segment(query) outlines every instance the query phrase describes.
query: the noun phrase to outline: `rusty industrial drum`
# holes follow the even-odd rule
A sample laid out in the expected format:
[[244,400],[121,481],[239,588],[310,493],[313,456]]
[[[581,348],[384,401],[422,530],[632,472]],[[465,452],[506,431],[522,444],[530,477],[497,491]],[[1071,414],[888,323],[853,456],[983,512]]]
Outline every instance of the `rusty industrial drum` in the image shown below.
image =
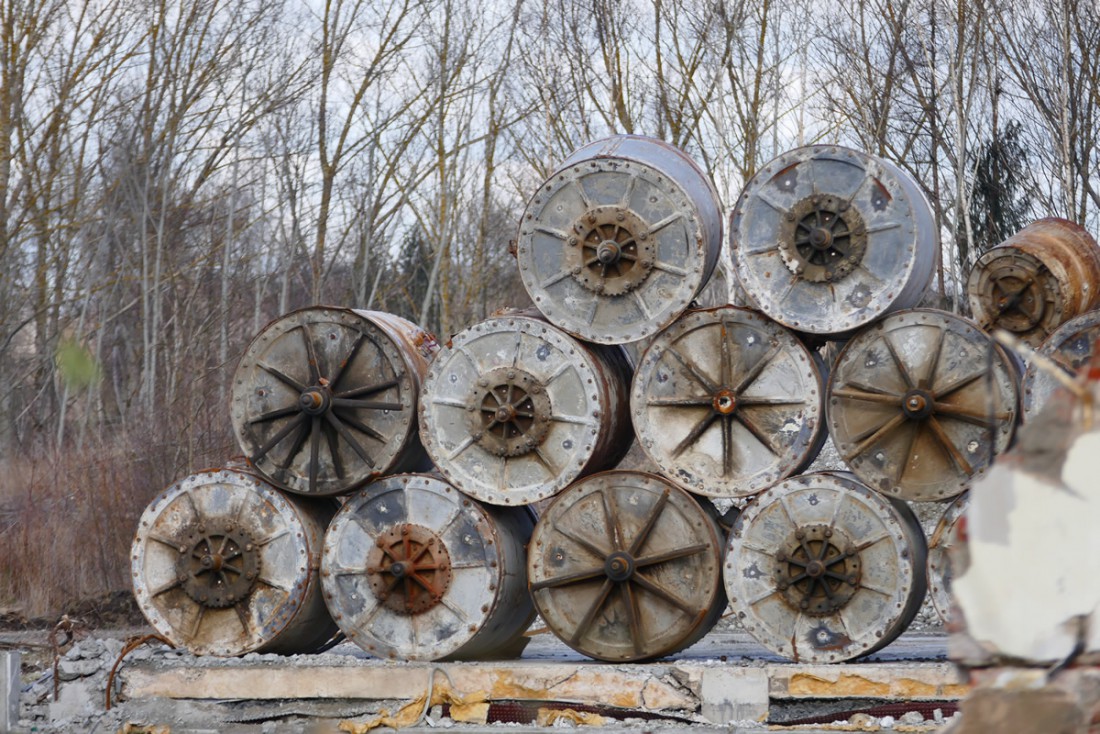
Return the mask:
[[731,529],[724,567],[724,581],[731,607],[748,633],[769,650],[798,662],[828,663],[849,660],[882,649],[904,631],[919,610],[925,594],[926,544],[917,519],[905,503],[875,492],[843,473],[814,473],[788,479],[764,491],[750,501]]
[[928,501],[948,499],[967,489],[972,477],[983,474],[995,455],[1005,450],[1013,437],[1018,409],[1018,373],[1009,356],[969,319],[933,309],[914,309],[893,314],[854,336],[839,354],[830,376],[826,409],[830,434],[841,457],[861,481],[875,490],[907,500]]
[[421,434],[424,446],[441,472],[460,490],[480,500],[499,505],[524,505],[547,499],[581,476],[616,465],[632,442],[628,397],[631,367],[622,346],[584,344],[533,313],[516,313],[480,322],[455,335],[433,363],[425,381],[420,403]]
[[959,543],[965,542],[964,519],[969,503],[969,493],[964,493],[958,497],[946,508],[928,542],[928,592],[934,608],[943,623],[952,622],[951,586],[955,575],[952,566],[952,558]]
[[555,635],[581,654],[607,661],[638,661],[669,655],[700,640],[717,622],[726,605],[721,583],[722,536],[713,508],[658,475],[629,471],[609,471],[580,480],[558,496],[540,518],[527,553],[530,585],[537,610]]
[[1042,410],[1060,384],[1052,369],[1061,369],[1069,376],[1075,376],[1092,362],[1100,339],[1100,310],[1085,313],[1068,321],[1057,329],[1043,343],[1037,351],[1058,366],[1041,367],[1033,361],[1029,361],[1022,384],[1024,420],[1030,420]]
[[1100,305],[1100,251],[1094,238],[1078,224],[1061,218],[1046,218],[1032,223],[1008,239],[981,255],[970,272],[967,284],[967,295],[974,319],[985,329],[1003,328],[1034,347],[1038,346],[1059,326],[1072,318]]
[[708,176],[682,151],[659,140],[634,135],[618,135],[586,145],[571,154],[530,199],[521,221],[516,251],[522,281],[536,306],[559,328],[588,341],[607,344],[627,343],[650,336],[673,321],[694,300],[710,278],[720,253],[722,220],[717,194]]
[[480,659],[518,656],[527,639],[523,635],[535,615],[527,589],[525,547],[535,523],[526,508],[489,507],[469,498],[441,479],[427,475],[405,474],[380,479],[349,498],[333,520],[325,538],[322,568],[324,596],[335,619],[348,638],[375,657],[407,660]]
[[746,185],[731,216],[730,239],[733,259],[741,283],[749,298],[767,315],[795,331],[832,338],[847,335],[890,312],[917,306],[932,276],[940,243],[930,206],[916,181],[890,162],[838,146],[808,146],[789,151],[767,164]]
[[199,655],[234,656],[250,652],[293,654],[317,651],[338,632],[324,605],[318,573],[325,525],[338,507],[334,501],[286,495],[255,476],[233,469],[201,471],[174,483],[148,506],[141,517],[131,553],[132,581],[137,604],[153,628],[176,645]]
[[293,492],[311,495],[336,495],[345,493],[384,473],[426,469],[429,464],[418,437],[416,401],[429,362],[438,347],[434,337],[403,318],[382,312],[319,306],[291,312],[270,323],[250,343],[240,361],[232,382],[231,415],[237,439],[252,466],[276,485]]
[[741,497],[750,495],[810,466],[824,441],[824,367],[819,358],[785,328],[755,312],[726,305],[719,308],[689,311],[655,338],[640,359],[631,394],[632,419],[642,448],[666,476],[690,491],[714,497]]

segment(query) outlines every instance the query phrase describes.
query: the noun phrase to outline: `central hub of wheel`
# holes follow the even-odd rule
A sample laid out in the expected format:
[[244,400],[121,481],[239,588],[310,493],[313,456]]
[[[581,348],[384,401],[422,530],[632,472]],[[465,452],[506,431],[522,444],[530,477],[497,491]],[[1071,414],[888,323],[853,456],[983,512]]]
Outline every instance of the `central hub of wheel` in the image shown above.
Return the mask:
[[428,528],[413,523],[401,523],[390,528],[377,538],[368,555],[366,571],[372,593],[387,608],[401,615],[413,615],[423,613],[440,603],[450,587],[452,579],[452,568],[450,556],[442,540]]
[[630,579],[633,575],[635,568],[634,560],[628,553],[620,551],[610,554],[605,562],[605,573],[608,578],[615,582],[622,582]]
[[315,387],[307,390],[300,395],[299,400],[299,406],[302,411],[311,415],[320,415],[326,412],[329,408],[331,404],[331,395],[327,389],[319,387]]
[[809,525],[800,527],[786,539],[776,554],[777,567],[776,586],[785,602],[793,609],[811,616],[827,616],[843,608],[859,589],[861,566],[858,552],[849,538],[841,531],[826,525]]
[[576,220],[565,241],[564,264],[577,282],[592,292],[612,296],[627,294],[645,281],[656,259],[655,238],[646,221],[629,208],[618,206],[593,207]]
[[731,390],[724,388],[719,390],[712,400],[712,406],[715,411],[722,415],[731,415],[737,410],[737,395]]
[[247,531],[232,523],[204,521],[188,529],[180,540],[178,548],[180,552],[176,564],[177,579],[181,588],[196,603],[209,608],[225,608],[248,597],[260,572],[260,555],[251,535]]
[[498,456],[519,456],[534,450],[543,442],[549,430],[552,415],[550,399],[542,382],[526,371],[517,368],[501,367],[490,371],[479,378],[467,403],[469,419],[468,426],[472,437],[486,450]]
[[926,418],[934,412],[934,396],[930,393],[926,391],[918,389],[913,389],[904,395],[902,401],[902,409],[905,417],[911,420],[922,420]]
[[1041,263],[1035,263],[1033,257],[1024,255],[1017,257],[1016,251],[1003,248],[1014,254],[1011,258],[1003,256],[990,260],[991,264],[986,266],[988,274],[981,298],[989,310],[992,323],[999,327],[1015,333],[1028,332],[1043,322],[1049,308],[1055,316],[1061,311],[1061,300],[1058,287],[1052,284],[1053,278]]
[[843,279],[861,262],[866,249],[867,235],[862,216],[850,204],[849,200],[833,195],[815,194],[799,201],[781,219],[779,237],[780,255],[789,269],[806,280],[817,282],[829,282]]

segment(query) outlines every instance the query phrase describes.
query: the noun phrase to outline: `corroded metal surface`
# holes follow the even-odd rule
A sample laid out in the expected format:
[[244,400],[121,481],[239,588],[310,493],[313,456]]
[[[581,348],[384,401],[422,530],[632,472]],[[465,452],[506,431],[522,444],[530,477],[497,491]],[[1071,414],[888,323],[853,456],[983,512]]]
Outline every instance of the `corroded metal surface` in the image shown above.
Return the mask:
[[983,329],[1003,328],[1036,348],[1059,326],[1070,319],[1100,305],[1100,249],[1093,237],[1078,224],[1060,218],[1047,218],[1032,223],[1005,241],[983,253],[970,272],[967,283],[967,296],[974,318]]
[[928,591],[934,608],[943,622],[948,623],[952,620],[950,591],[954,575],[952,565],[953,547],[966,539],[959,537],[960,520],[964,517],[969,503],[969,494],[965,493],[957,498],[948,506],[928,541]]
[[[1100,310],[1083,314],[1072,319],[1061,326],[1043,342],[1038,352],[1047,357],[1065,370],[1068,375],[1076,375],[1092,361],[1100,335]],[[1051,396],[1059,387],[1058,379],[1045,369],[1039,368],[1034,362],[1029,362],[1022,381],[1022,401],[1025,420],[1030,420],[1043,409]]]
[[313,495],[333,495],[348,492],[381,474],[426,468],[427,462],[417,433],[416,400],[428,363],[438,346],[432,336],[409,322],[391,314],[331,307],[312,307],[288,313],[269,324],[253,339],[240,361],[233,380],[231,415],[237,439],[253,467],[275,484],[290,491]]
[[854,473],[872,488],[910,501],[944,500],[965,491],[972,476],[983,474],[995,454],[1002,452],[1013,438],[1018,402],[1018,375],[1014,364],[999,346],[967,319],[932,309],[916,309],[891,315],[856,335],[841,352],[828,381],[827,416],[830,432],[840,454]]
[[693,643],[713,627],[726,605],[721,588],[721,536],[712,511],[705,510],[695,498],[659,476],[639,472],[611,471],[588,477],[563,492],[540,518],[532,538],[528,557],[530,586],[537,608],[550,629],[570,647],[590,657],[611,661],[636,661],[669,655]]
[[151,625],[173,643],[198,655],[236,656],[249,652],[307,653],[317,650],[338,632],[324,607],[317,575],[324,529],[336,505],[287,496],[256,477],[233,469],[204,471],[176,482],[150,504],[142,515],[131,552],[132,581],[138,605]]
[[521,222],[516,251],[522,281],[535,303],[551,322],[575,336],[595,343],[618,344],[646,338],[672,322],[702,290],[715,267],[721,247],[721,214],[717,195],[708,176],[681,151],[659,140],[638,136],[618,135],[586,145],[571,154],[530,199]]
[[325,601],[346,636],[375,657],[409,660],[465,659],[516,656],[525,641],[521,636],[535,615],[526,586],[525,546],[534,525],[530,514],[523,508],[487,507],[463,495],[445,481],[428,475],[404,474],[380,479],[349,498],[332,522],[325,538],[322,572]]
[[926,550],[924,537],[911,510],[903,502],[875,493],[849,476],[837,473],[813,473],[785,480],[754,498],[735,522],[728,543],[723,577],[731,606],[746,629],[758,642],[776,653],[800,662],[839,662],[868,654],[890,643],[908,626],[924,598]]
[[845,335],[867,325],[887,313],[917,305],[933,273],[939,239],[930,208],[917,183],[906,173],[884,160],[838,146],[811,146],[788,151],[766,165],[747,184],[732,213],[729,235],[734,261],[743,289],[765,314],[796,331],[827,336]]
[[642,448],[667,476],[691,492],[718,497],[745,497],[806,468],[814,460],[824,440],[824,369],[817,356],[784,328],[754,312],[729,306],[689,312],[655,338],[640,360],[631,391],[631,414]]
[[551,497],[575,479],[616,464],[628,449],[632,438],[628,409],[628,393],[631,368],[623,347],[583,344],[535,315],[518,313],[486,320],[456,334],[434,362],[425,381],[419,408],[422,442],[439,469],[459,489],[480,500],[501,505],[528,504]]

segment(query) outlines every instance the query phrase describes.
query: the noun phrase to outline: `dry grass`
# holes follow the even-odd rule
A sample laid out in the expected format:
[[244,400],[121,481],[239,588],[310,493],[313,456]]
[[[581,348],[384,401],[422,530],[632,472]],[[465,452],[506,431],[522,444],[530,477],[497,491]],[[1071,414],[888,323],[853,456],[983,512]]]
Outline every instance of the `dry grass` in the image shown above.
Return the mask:
[[0,607],[13,607],[28,617],[56,616],[66,604],[112,591],[130,589],[129,550],[139,518],[152,498],[175,480],[198,468],[220,464],[232,453],[225,428],[196,433],[206,437],[205,446],[196,446],[194,441],[180,442],[164,427],[116,435],[80,449],[0,458]]

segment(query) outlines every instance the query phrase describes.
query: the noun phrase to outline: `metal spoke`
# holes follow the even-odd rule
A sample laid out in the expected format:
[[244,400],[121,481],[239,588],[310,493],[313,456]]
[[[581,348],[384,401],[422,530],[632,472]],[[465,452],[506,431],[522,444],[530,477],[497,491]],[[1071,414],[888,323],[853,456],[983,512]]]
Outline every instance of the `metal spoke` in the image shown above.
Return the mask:
[[299,413],[301,409],[296,405],[282,408],[267,412],[249,420],[248,422],[251,426],[257,423],[266,422]]
[[951,383],[945,388],[934,390],[935,395],[939,399],[943,399],[960,390],[968,386],[988,373],[988,369],[984,367],[977,372]]
[[367,454],[365,449],[359,444],[351,434],[346,425],[332,412],[324,413],[324,418],[332,425],[344,440],[353,450],[369,467],[374,468],[375,464],[374,460]]
[[637,573],[632,577],[632,582],[637,584],[647,591],[667,602],[687,614],[694,616],[698,615],[700,611],[696,609],[686,601],[669,591],[659,584]]
[[349,351],[346,357],[340,362],[335,371],[331,376],[329,382],[329,389],[335,391],[344,374],[347,367],[356,357],[361,346],[367,337],[363,332],[359,332],[359,335]]
[[926,421],[933,435],[949,455],[952,461],[961,472],[968,476],[974,474],[974,469],[953,443],[947,435],[942,426],[934,416],[930,416]]
[[764,369],[776,356],[780,351],[780,345],[773,345],[770,350],[756,362],[747,374],[743,376],[738,384],[732,389],[739,395],[753,383],[759,376]]
[[335,475],[339,479],[345,479],[345,471],[342,458],[340,458],[337,432],[331,424],[325,421],[322,426],[325,436]]
[[275,377],[299,393],[307,391],[307,387],[276,368],[270,366],[259,362],[259,367]]
[[320,416],[313,416],[310,429],[310,461],[308,471],[308,491],[311,493],[315,492],[318,479],[319,465],[320,467],[319,452],[321,427],[321,420]]
[[562,472],[549,459],[546,454],[542,451],[541,447],[535,447],[532,454],[536,459],[547,471],[551,477],[558,477]]
[[384,444],[387,439],[380,433],[364,423],[355,416],[341,413],[340,419],[349,426],[370,437]]
[[348,399],[360,397],[382,391],[399,385],[399,380],[391,380],[374,385],[366,386],[342,392],[335,393],[334,397],[338,399]]
[[309,373],[309,380],[311,385],[315,385],[319,384],[321,374],[321,370],[319,361],[309,328],[306,324],[301,324],[299,327],[303,336],[307,354],[307,362]]
[[993,419],[1003,422],[1012,420],[1012,413],[1008,411],[1003,411],[991,414],[984,411],[978,411],[949,403],[934,402],[934,408],[936,415],[943,415],[986,428],[991,428],[997,425]]
[[635,568],[641,568],[687,557],[699,554],[707,551],[711,547],[705,544],[695,544],[684,547],[635,559]]
[[705,390],[711,393],[717,392],[718,386],[692,364],[686,361],[684,357],[677,351],[672,348],[666,351],[687,370],[697,383],[703,386]]
[[284,470],[288,469],[293,460],[304,444],[310,432],[310,430],[303,420],[299,427],[298,433],[295,437],[294,442],[283,460],[278,466],[278,468]]
[[731,417],[725,417],[721,422],[722,454],[722,476],[725,477],[729,476],[732,470],[732,446],[733,442],[732,429],[733,423]]
[[249,632],[251,628],[250,621],[245,608],[240,601],[232,606],[245,632]]
[[866,438],[861,440],[849,456],[853,457],[861,454],[879,441],[899,426],[906,420],[904,414],[899,413],[873,432]]
[[916,387],[916,385],[903,361],[896,350],[888,334],[881,337],[893,361],[907,388],[911,390]]
[[632,588],[631,583],[621,583],[620,587],[621,601],[625,609],[627,619],[628,627],[630,631],[634,654],[639,657],[643,652],[643,638]]
[[342,398],[335,398],[331,401],[334,408],[346,408],[381,410],[389,410],[398,411],[403,410],[404,406],[400,403],[370,401]]
[[301,413],[290,421],[265,444],[252,455],[249,459],[254,464],[267,454],[273,448],[303,423],[306,417],[304,413]]
[[606,579],[598,594],[596,599],[578,625],[570,639],[571,644],[577,645],[589,628],[606,601],[613,586],[613,582],[609,579]]
[[572,541],[586,550],[591,554],[597,557],[601,560],[605,560],[610,553],[604,551],[586,539],[576,535],[560,526],[556,526],[555,530],[568,539]]
[[732,417],[736,419],[746,429],[766,448],[775,456],[781,456],[781,450],[777,448],[771,440],[748,416],[741,413],[735,413]]
[[608,531],[608,540],[612,543],[612,552],[621,551],[624,546],[624,540],[622,537],[622,531],[617,514],[616,510],[613,506],[610,498],[607,493],[606,489],[601,489],[600,493]]
[[682,441],[673,449],[672,453],[673,457],[678,457],[706,431],[717,418],[719,414],[712,412],[696,424],[696,425]]
[[651,510],[645,522],[637,535],[632,542],[628,552],[630,556],[637,556],[639,552],[648,538],[669,500],[670,494],[670,490],[665,488]]
[[885,405],[900,406],[901,401],[901,397],[891,394],[866,392],[862,390],[854,390],[846,388],[833,389],[832,396],[841,398]]
[[920,387],[927,390],[931,388],[934,383],[940,358],[945,340],[946,333],[946,329],[939,329],[937,343],[930,361],[929,366],[924,379],[920,381]]
[[800,400],[791,398],[774,398],[743,396],[738,396],[737,401],[738,409],[752,407],[769,407],[782,406],[805,405],[808,401],[804,399]]
[[646,404],[650,406],[667,407],[711,407],[714,398],[707,396],[699,396],[701,397],[667,398],[649,398]]
[[599,578],[605,578],[605,571],[603,567],[598,567],[586,570],[531,583],[530,588],[532,592],[547,588],[555,588],[588,581]]

